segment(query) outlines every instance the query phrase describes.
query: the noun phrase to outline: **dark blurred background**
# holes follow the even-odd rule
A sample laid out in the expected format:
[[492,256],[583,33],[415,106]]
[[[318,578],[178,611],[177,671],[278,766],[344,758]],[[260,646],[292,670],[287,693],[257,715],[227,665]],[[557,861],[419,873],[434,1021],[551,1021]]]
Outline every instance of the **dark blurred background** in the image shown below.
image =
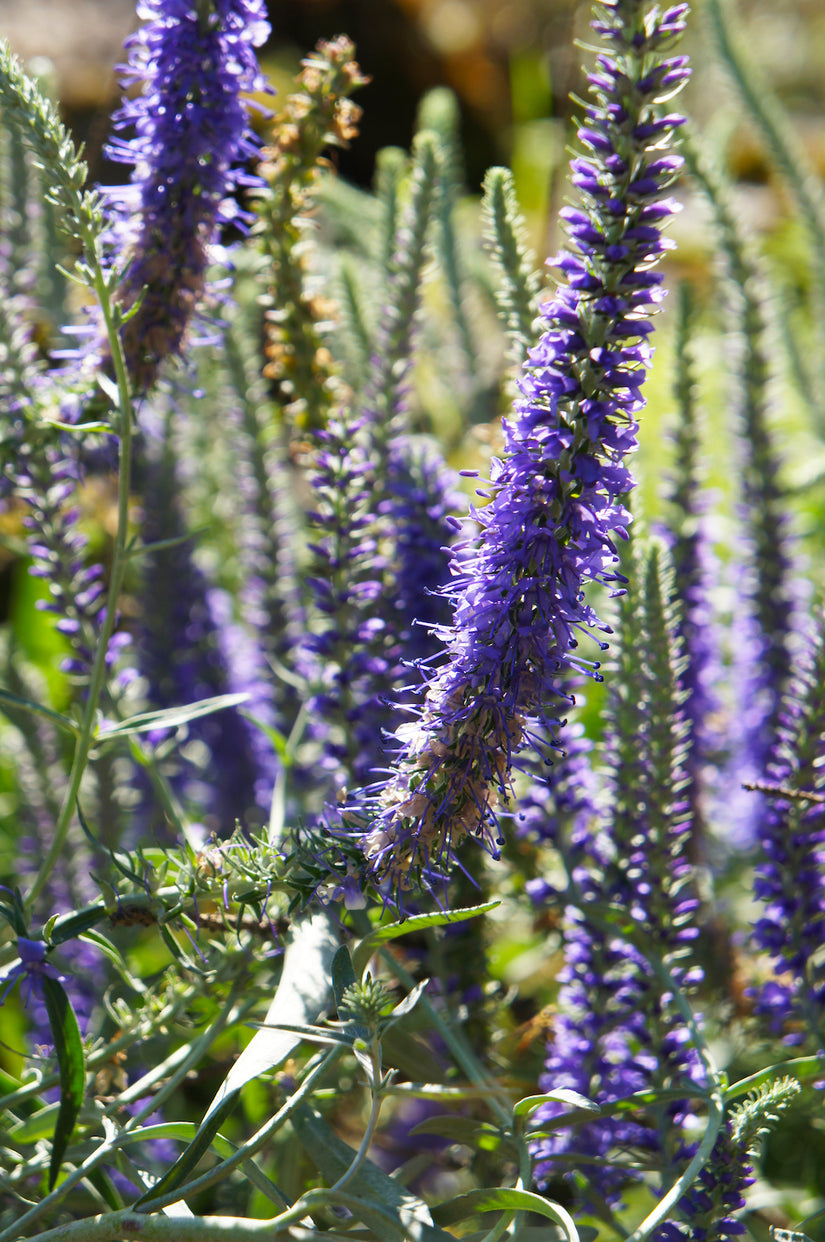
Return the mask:
[[[260,56],[278,89],[287,90],[301,59],[320,38],[347,32],[357,44],[359,62],[374,80],[358,97],[365,111],[360,141],[339,158],[342,174],[362,184],[370,183],[376,150],[385,145],[409,146],[417,102],[426,90],[439,84],[452,87],[460,99],[466,147],[468,190],[476,191],[489,164],[529,158],[538,136],[529,127],[548,117],[564,122],[569,113],[569,93],[581,85],[574,37],[586,38],[590,5],[579,0],[268,0],[274,35]],[[38,56],[49,62],[66,118],[86,145],[94,178],[109,180],[100,154],[108,129],[108,117],[117,95],[115,67],[122,56],[123,39],[136,22],[134,0],[0,0],[0,31],[27,62]],[[738,0],[736,7],[750,56],[758,62],[782,100],[798,115],[800,133],[818,165],[825,168],[825,73],[825,4],[820,0]],[[701,20],[697,14],[691,41],[697,78],[690,106],[711,119],[728,105],[723,88],[717,87],[701,43]],[[740,174],[759,180],[759,161],[742,135]]]
[[[551,114],[559,104],[564,112],[575,65],[571,52],[577,0],[269,0],[273,36],[260,56],[274,83],[282,92],[318,39],[346,32],[356,43],[359,62],[374,81],[358,97],[365,110],[360,141],[340,159],[343,174],[364,185],[371,180],[375,150],[386,145],[409,146],[418,99],[431,87],[449,84],[460,98],[465,135],[469,189],[477,189],[488,165],[509,158],[511,123]],[[107,180],[100,156],[117,90],[115,66],[121,58],[123,39],[136,22],[134,0],[0,0],[0,31],[25,61],[44,57],[53,68],[55,89],[70,124],[86,144],[94,178]]]
[[[538,254],[553,253],[559,242],[553,222],[565,195],[572,92],[583,90],[579,41],[588,42],[589,0],[268,0],[273,34],[259,58],[282,99],[288,92],[302,60],[319,40],[345,32],[355,41],[359,63],[373,81],[356,95],[363,112],[359,136],[349,150],[333,154],[342,176],[365,187],[371,183],[377,150],[389,144],[409,148],[418,104],[428,88],[447,85],[455,91],[461,107],[467,192],[477,194],[488,166],[508,162],[515,174],[518,194]],[[123,40],[136,24],[135,0],[0,0],[0,31],[34,72],[45,73],[78,140],[84,142],[92,180],[104,183],[122,180],[124,168],[107,166],[102,154],[118,97],[117,66],[123,58]],[[825,4],[822,0],[729,0],[737,25],[737,41],[793,118],[794,129],[812,165],[825,176]],[[703,142],[740,185],[739,210],[754,233],[776,238],[783,251],[795,249],[785,236],[790,204],[756,134],[744,119],[707,36],[699,0],[683,47],[691,56],[694,77],[681,103],[704,132]],[[695,214],[688,194],[685,212],[677,224],[680,257],[690,261],[693,246],[704,250],[705,219]]]

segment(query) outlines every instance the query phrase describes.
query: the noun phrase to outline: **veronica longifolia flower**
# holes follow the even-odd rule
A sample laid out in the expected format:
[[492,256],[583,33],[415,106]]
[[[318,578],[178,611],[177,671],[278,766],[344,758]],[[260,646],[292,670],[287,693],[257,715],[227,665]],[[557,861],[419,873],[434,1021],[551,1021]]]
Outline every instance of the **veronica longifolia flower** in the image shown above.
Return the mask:
[[662,12],[638,0],[614,0],[596,7],[593,27],[606,46],[590,76],[590,99],[578,137],[588,153],[571,164],[582,206],[562,212],[572,248],[554,259],[565,281],[544,311],[544,333],[524,367],[513,417],[505,421],[505,456],[493,466],[489,504],[475,515],[482,529],[476,549],[459,546],[454,558],[454,623],[444,631],[447,661],[432,677],[420,719],[398,733],[402,748],[392,776],[379,796],[378,816],[363,845],[374,870],[403,888],[411,872],[447,863],[459,839],[472,833],[497,854],[496,804],[507,803],[513,761],[537,721],[552,728],[569,673],[597,667],[577,654],[578,636],[593,629],[608,630],[583,598],[586,582],[619,583],[614,541],[630,519],[618,501],[634,484],[623,458],[636,447],[637,416],[643,405],[641,387],[650,355],[648,317],[661,296],[660,277],[650,270],[666,248],[658,227],[677,207],[661,194],[677,174],[682,159],[664,151],[682,118],[657,111],[688,77],[685,57],[663,57],[683,30],[686,4]]
[[222,224],[238,213],[230,196],[242,178],[237,166],[256,151],[241,94],[264,89],[254,50],[269,34],[264,0],[144,0],[139,8],[146,24],[129,40],[129,61],[123,76],[123,86],[141,85],[141,92],[126,101],[115,117],[115,128],[133,132],[129,139],[114,138],[108,152],[112,159],[134,166],[130,185],[114,192],[119,218],[114,221],[115,246],[128,255],[118,298],[129,308],[140,300],[139,307],[123,327],[122,338],[127,364],[135,387],[142,392],[153,384],[160,359],[179,351],[185,330],[204,286],[209,248]]

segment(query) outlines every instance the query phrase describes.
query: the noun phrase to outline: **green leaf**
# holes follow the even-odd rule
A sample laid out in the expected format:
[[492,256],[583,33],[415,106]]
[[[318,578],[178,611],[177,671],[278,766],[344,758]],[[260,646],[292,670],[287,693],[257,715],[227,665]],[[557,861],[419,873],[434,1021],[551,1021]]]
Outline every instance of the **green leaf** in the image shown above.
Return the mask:
[[130,972],[126,962],[119,950],[108,938],[101,933],[91,930],[82,933],[79,938],[85,942],[92,944],[100,950],[114,966],[126,984],[140,995],[144,994],[146,989],[143,983]]
[[134,1208],[142,1208],[182,1184],[189,1174],[197,1165],[210,1149],[220,1128],[233,1109],[236,1097],[232,1095],[224,1098],[219,1106],[209,1111],[194,1137],[175,1163],[155,1185],[135,1202]]
[[343,995],[346,988],[358,982],[347,945],[341,945],[333,957],[331,972],[332,976],[332,985],[336,1008],[340,1008]]
[[[420,1242],[454,1242],[450,1235],[434,1225],[428,1206],[366,1159],[346,1184],[347,1204],[370,1229],[384,1242],[407,1242],[410,1238]],[[325,1120],[307,1105],[303,1105],[292,1115],[292,1124],[299,1141],[326,1181],[336,1183],[350,1167],[356,1156],[356,1151],[338,1137]]]
[[93,1185],[112,1212],[123,1209],[123,1202],[109,1178],[102,1169],[98,1168],[90,1171],[87,1175],[89,1182]]
[[60,1107],[56,1102],[40,1109],[31,1116],[23,1119],[10,1127],[7,1132],[9,1136],[15,1143],[29,1145],[39,1141],[47,1139],[54,1135],[55,1121]]
[[491,901],[478,906],[451,911],[441,911],[413,917],[406,920],[380,926],[368,933],[356,948],[353,957],[353,964],[356,975],[360,976],[378,947],[387,942],[406,934],[433,927],[448,925],[483,915],[500,905],[500,901]]
[[430,980],[424,979],[419,982],[410,992],[405,998],[396,1005],[388,1016],[387,1023],[392,1023],[410,1013],[415,1008]]
[[85,1081],[85,1068],[83,1048],[78,1024],[66,992],[59,981],[44,974],[41,979],[47,1012],[58,1061],[61,1097],[52,1146],[48,1187],[52,1191],[58,1176],[62,1160],[71,1138],[83,1100]]
[[309,1024],[320,1015],[329,998],[331,964],[338,945],[336,931],[331,918],[325,911],[319,911],[295,925],[291,941],[285,952],[281,977],[265,1020],[268,1028],[259,1030],[234,1064],[206,1112],[194,1139],[160,1181],[140,1198],[135,1206],[142,1207],[181,1185],[209,1149],[220,1127],[231,1112],[244,1085],[281,1064],[300,1042],[301,1035],[278,1029],[279,1021]]
[[175,708],[162,709],[138,714],[124,721],[112,724],[107,723],[98,730],[95,740],[99,743],[159,728],[175,728],[190,721],[245,702],[249,699],[248,693],[234,693],[205,699]]
[[513,1110],[514,1117],[527,1116],[546,1103],[551,1102],[563,1103],[577,1110],[582,1109],[593,1112],[599,1112],[600,1108],[596,1103],[581,1094],[569,1089],[559,1088],[544,1094],[528,1096],[518,1101]]
[[5,703],[11,707],[26,711],[30,713],[40,715],[66,732],[77,735],[79,731],[76,725],[69,718],[25,697],[17,695],[0,688],[0,704]]
[[248,711],[242,711],[241,715],[269,739],[279,760],[287,767],[292,766],[293,756],[288,737],[275,728]]
[[513,1146],[511,1139],[496,1126],[470,1118],[457,1116],[453,1114],[432,1116],[421,1122],[409,1131],[411,1135],[424,1134],[434,1134],[473,1148],[479,1148],[486,1151],[498,1150],[504,1143]]
[[472,1214],[493,1211],[528,1211],[555,1221],[559,1224],[570,1242],[581,1242],[573,1219],[562,1206],[532,1192],[512,1188],[500,1187],[473,1191],[433,1208],[433,1217],[438,1223],[448,1225],[462,1221]]
[[107,917],[107,910],[104,902],[98,902],[81,910],[68,915],[51,917],[43,927],[43,938],[47,944],[56,946],[69,940],[79,937]]
[[258,1029],[264,1031],[272,1030],[292,1033],[307,1041],[327,1046],[341,1044],[351,1047],[355,1036],[354,1032],[349,1034],[333,1029],[306,1024],[272,1023],[249,1023]]

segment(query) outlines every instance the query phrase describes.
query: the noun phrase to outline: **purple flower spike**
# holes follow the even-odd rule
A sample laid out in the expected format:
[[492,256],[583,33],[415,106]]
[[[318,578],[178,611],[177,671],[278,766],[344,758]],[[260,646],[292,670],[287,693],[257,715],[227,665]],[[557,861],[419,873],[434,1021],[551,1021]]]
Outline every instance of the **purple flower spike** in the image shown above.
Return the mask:
[[131,138],[112,140],[107,153],[116,161],[134,165],[131,184],[115,191],[114,243],[117,251],[128,255],[118,295],[126,307],[139,306],[121,331],[129,373],[139,392],[152,386],[160,360],[178,351],[204,284],[210,246],[222,225],[239,214],[231,196],[243,177],[238,166],[256,151],[241,93],[265,89],[253,48],[264,42],[269,32],[264,0],[146,0],[139,9],[146,23],[128,42],[129,60],[123,71],[123,87],[142,86],[140,93],[126,100],[113,122],[118,130],[131,130]]
[[566,279],[544,311],[544,331],[523,372],[513,417],[505,422],[505,458],[494,463],[488,505],[474,514],[481,528],[477,547],[459,544],[454,553],[454,623],[442,631],[447,661],[432,675],[420,718],[397,732],[400,751],[391,778],[376,796],[375,821],[362,843],[373,872],[403,890],[416,872],[430,875],[447,867],[461,838],[472,834],[496,857],[499,849],[498,809],[509,802],[511,768],[521,748],[536,741],[537,725],[553,731],[569,691],[571,675],[584,671],[598,678],[598,663],[578,653],[580,637],[593,629],[610,632],[583,598],[588,582],[621,588],[614,540],[624,536],[629,516],[618,501],[634,484],[623,459],[636,447],[636,418],[642,407],[641,387],[650,356],[648,316],[661,298],[660,277],[650,270],[666,248],[657,226],[678,208],[661,195],[673,180],[680,162],[663,151],[680,117],[659,118],[656,107],[687,72],[682,61],[661,59],[683,28],[681,15],[670,10],[664,23],[659,11],[637,0],[612,0],[599,6],[598,29],[609,48],[591,78],[582,141],[589,154],[572,162],[581,205],[566,221],[571,248],[553,260]]

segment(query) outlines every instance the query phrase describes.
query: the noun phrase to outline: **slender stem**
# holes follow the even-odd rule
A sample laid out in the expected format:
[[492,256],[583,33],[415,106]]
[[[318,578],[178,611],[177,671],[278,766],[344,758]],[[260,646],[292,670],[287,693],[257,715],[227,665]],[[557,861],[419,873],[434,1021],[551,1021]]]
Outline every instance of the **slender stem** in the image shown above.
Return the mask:
[[[439,1014],[426,995],[422,995],[419,1004],[425,1011],[459,1065],[473,1084],[490,1091],[489,1105],[500,1121],[509,1129],[513,1119],[510,1098],[506,1091],[492,1080],[460,1034]],[[402,984],[411,989],[417,982],[386,949],[380,949],[380,955]]]
[[115,535],[106,607],[93,664],[79,737],[75,748],[68,786],[49,847],[26,900],[28,910],[44,888],[64,848],[94,738],[99,703],[106,679],[108,646],[116,624],[118,604],[126,567],[132,456],[132,433],[133,411],[129,381],[106,278],[99,256],[96,240],[86,225],[83,238],[90,266],[93,286],[102,314],[117,382],[119,415],[120,464],[118,483],[117,528]]
[[693,1158],[680,1177],[637,1228],[628,1237],[626,1242],[643,1242],[666,1217],[690,1187],[694,1179],[706,1163],[713,1149],[724,1118],[724,1105],[720,1094],[714,1093],[711,1097],[707,1127],[701,1143]]
[[234,1170],[269,1143],[274,1133],[284,1124],[291,1114],[312,1092],[315,1086],[343,1051],[343,1047],[337,1047],[330,1050],[297,1090],[274,1116],[246,1143],[206,1173],[151,1201],[151,1210],[156,1211],[202,1191],[223,1180]]
[[[307,1195],[301,1202],[297,1218],[294,1209],[280,1216],[267,1220],[254,1220],[223,1216],[201,1217],[172,1217],[143,1215],[127,1209],[61,1225],[38,1235],[37,1242],[121,1242],[125,1238],[139,1242],[255,1242],[258,1238],[270,1242],[275,1236],[276,1230],[291,1221],[307,1214]],[[15,1237],[20,1237],[15,1226]]]
[[381,1087],[382,1072],[380,1040],[374,1037],[371,1049],[372,1073],[370,1085],[371,1097],[371,1106],[370,1113],[362,1140],[351,1164],[329,1190],[331,1194],[338,1193],[352,1178],[366,1159],[377,1124],[383,1098]]
[[724,1081],[712,1058],[707,1043],[688,1002],[675,979],[662,960],[648,954],[647,959],[667,991],[671,993],[691,1034],[693,1045],[701,1060],[711,1086],[708,1096],[709,1113],[706,1130],[698,1149],[684,1172],[643,1221],[627,1238],[627,1242],[643,1242],[666,1217],[688,1189],[711,1155],[725,1117]]
[[[189,1054],[170,1078],[145,1106],[142,1110],[128,1120],[122,1131],[107,1138],[49,1194],[20,1217],[16,1223],[0,1233],[0,1242],[12,1242],[20,1237],[23,1226],[31,1224],[58,1204],[74,1186],[82,1181],[117,1149],[124,1132],[132,1131],[156,1109],[158,1103],[172,1092],[198,1062],[223,1029],[238,1020],[245,1011],[245,1006],[235,1004],[234,997],[230,996],[223,1010],[209,1028],[189,1048]],[[118,1237],[122,1235],[90,1232],[89,1238]],[[115,1213],[104,1218],[108,1220],[123,1214]],[[121,1233],[125,1235],[129,1232],[121,1226]],[[78,1224],[95,1224],[87,1221]]]

